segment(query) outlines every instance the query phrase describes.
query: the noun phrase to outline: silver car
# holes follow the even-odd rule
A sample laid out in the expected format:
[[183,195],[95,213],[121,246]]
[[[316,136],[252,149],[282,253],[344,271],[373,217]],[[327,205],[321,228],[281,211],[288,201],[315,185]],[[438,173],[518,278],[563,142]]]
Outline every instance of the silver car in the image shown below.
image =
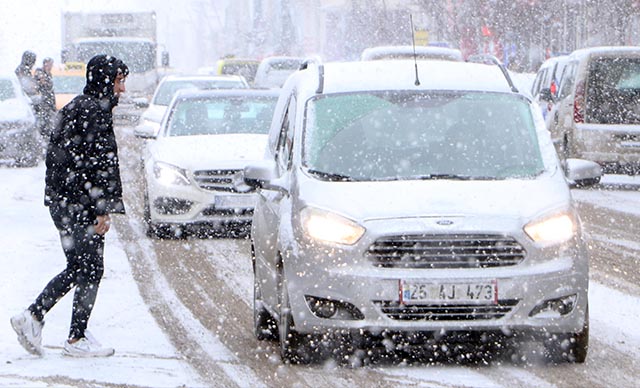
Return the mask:
[[541,116],[529,97],[514,91],[498,66],[458,62],[418,61],[416,74],[413,61],[393,61],[330,63],[299,71],[286,82],[276,107],[265,160],[245,167],[245,182],[260,188],[251,232],[255,285],[254,304],[255,332],[258,339],[278,339],[284,361],[307,362],[337,335],[354,349],[375,339],[398,346],[455,332],[521,334],[542,340],[553,358],[584,362],[588,343],[588,256],[569,185],[596,182],[602,173],[595,163],[569,159],[567,173],[563,170]]
[[16,76],[12,73],[0,75],[0,164],[21,167],[32,167],[38,164],[41,157],[43,148],[41,142],[41,137],[36,126],[36,121],[29,98],[24,93]]

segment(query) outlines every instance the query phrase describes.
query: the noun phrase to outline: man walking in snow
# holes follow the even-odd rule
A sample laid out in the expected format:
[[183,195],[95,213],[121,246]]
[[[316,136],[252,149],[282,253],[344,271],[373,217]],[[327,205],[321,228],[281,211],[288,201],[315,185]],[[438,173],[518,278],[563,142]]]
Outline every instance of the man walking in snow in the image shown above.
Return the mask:
[[27,310],[11,318],[11,324],[17,334],[20,344],[30,353],[42,356],[42,330],[44,323],[44,315],[75,286],[69,338],[64,344],[63,355],[83,357],[110,356],[114,354],[114,349],[101,346],[86,330],[89,318],[95,302],[100,281],[104,271],[103,260],[104,236],[110,227],[110,213],[124,213],[117,147],[113,126],[112,110],[118,103],[119,95],[125,91],[125,79],[128,74],[128,67],[119,59],[105,55],[97,55],[87,63],[86,85],[82,93],[60,110],[55,128],[50,137],[46,160],[45,203],[59,232],[63,250],[67,260],[67,267],[51,280]]

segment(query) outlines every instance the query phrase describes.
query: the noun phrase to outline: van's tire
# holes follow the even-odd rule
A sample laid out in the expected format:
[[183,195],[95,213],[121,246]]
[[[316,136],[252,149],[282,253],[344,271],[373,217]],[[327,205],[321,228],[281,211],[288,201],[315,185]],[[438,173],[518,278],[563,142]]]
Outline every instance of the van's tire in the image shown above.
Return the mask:
[[571,333],[551,334],[544,342],[546,352],[545,356],[549,362],[556,363],[568,362],[573,363],[584,363],[587,357],[589,342],[589,317],[588,308],[582,330],[576,333]]
[[287,286],[282,261],[278,267],[277,276],[279,307],[278,332],[280,355],[283,362],[287,364],[308,364],[314,361],[314,350],[311,344],[314,343],[306,336],[299,333],[295,330],[293,317],[291,311]]

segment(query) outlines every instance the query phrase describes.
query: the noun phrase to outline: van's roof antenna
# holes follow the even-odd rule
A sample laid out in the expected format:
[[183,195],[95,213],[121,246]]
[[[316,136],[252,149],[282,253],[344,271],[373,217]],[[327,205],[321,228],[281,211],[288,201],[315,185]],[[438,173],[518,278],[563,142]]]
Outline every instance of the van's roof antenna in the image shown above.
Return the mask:
[[415,70],[415,80],[414,84],[419,87],[420,83],[418,74],[417,57],[415,45],[415,32],[412,18],[412,14],[410,14],[410,21],[412,36],[413,53]]

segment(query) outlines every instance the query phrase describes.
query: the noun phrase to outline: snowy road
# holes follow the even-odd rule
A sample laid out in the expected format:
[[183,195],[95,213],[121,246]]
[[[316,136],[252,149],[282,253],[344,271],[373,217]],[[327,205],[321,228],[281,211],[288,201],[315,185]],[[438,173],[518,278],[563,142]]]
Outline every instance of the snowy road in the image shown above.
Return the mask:
[[352,386],[389,387],[398,385],[432,387],[627,387],[640,386],[635,377],[640,376],[640,335],[635,328],[636,317],[640,316],[640,289],[638,285],[640,214],[634,210],[640,202],[640,197],[633,183],[618,190],[595,190],[576,192],[576,197],[582,202],[581,213],[590,241],[592,255],[590,299],[591,303],[591,347],[586,364],[551,365],[544,363],[536,345],[522,349],[516,358],[497,359],[487,364],[468,362],[461,365],[455,357],[428,364],[408,360],[383,362],[360,368],[337,367],[334,362],[309,366],[285,366],[280,362],[275,344],[255,341],[252,332],[252,285],[249,244],[246,240],[226,239],[150,240],[144,235],[141,217],[140,165],[137,159],[139,143],[125,130],[122,134],[123,155],[131,157],[124,160],[124,175],[129,216],[118,220],[117,227],[144,299],[174,345],[211,386],[241,386],[348,387]]

